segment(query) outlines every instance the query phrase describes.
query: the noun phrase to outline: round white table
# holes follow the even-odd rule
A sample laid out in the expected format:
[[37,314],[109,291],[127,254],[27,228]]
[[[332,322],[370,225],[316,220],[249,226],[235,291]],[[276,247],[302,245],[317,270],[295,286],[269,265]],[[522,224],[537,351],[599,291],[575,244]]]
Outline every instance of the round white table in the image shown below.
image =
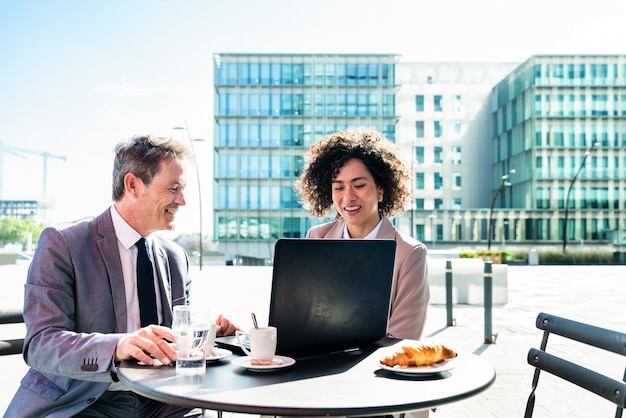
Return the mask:
[[453,361],[451,370],[432,374],[403,374],[381,369],[378,360],[391,350],[399,349],[403,341],[384,340],[362,349],[300,358],[292,366],[268,372],[252,371],[231,362],[239,356],[234,355],[215,362],[209,362],[204,376],[195,377],[177,376],[173,366],[146,366],[131,362],[123,362],[118,369],[118,376],[132,391],[152,399],[177,405],[221,411],[266,415],[303,416],[351,416],[380,415],[432,408],[473,396],[485,390],[495,381],[495,369],[479,356],[468,353],[460,353]]

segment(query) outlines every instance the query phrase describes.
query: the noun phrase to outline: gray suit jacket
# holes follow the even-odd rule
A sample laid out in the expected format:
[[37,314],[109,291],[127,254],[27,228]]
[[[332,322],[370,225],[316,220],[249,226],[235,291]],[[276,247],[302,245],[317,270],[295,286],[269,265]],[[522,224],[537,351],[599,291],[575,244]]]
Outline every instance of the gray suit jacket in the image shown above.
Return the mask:
[[[384,217],[383,222],[377,236],[378,239],[394,239],[397,244],[392,289],[390,314],[387,332],[390,337],[416,340],[420,339],[424,328],[429,298],[429,287],[427,279],[427,250],[425,245],[409,236],[400,233],[393,225],[388,218]],[[316,226],[310,229],[307,234],[307,238],[342,238],[346,222],[342,220]]]
[[[52,227],[44,230],[38,242],[38,247],[29,268],[25,289],[24,316],[27,332],[24,343],[24,359],[30,367],[6,412],[5,417],[69,417],[83,410],[100,397],[116,377],[113,359],[116,345],[119,339],[127,330],[127,311],[124,283],[118,246],[109,208],[95,219],[76,223],[64,228]],[[154,243],[154,256],[160,284],[159,292],[163,309],[163,325],[171,326],[171,306],[187,303],[189,295],[188,258],[183,248],[155,234]]]

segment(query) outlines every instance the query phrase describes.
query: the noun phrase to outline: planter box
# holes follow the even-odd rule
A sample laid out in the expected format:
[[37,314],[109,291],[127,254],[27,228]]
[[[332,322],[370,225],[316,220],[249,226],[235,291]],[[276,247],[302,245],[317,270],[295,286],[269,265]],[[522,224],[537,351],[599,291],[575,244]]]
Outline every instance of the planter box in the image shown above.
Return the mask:
[[15,264],[17,263],[17,252],[11,252],[1,251],[0,254],[0,265],[4,265]]
[[[450,259],[452,267],[452,292],[453,304],[465,304],[482,306],[484,302],[484,262],[479,258],[456,258]],[[430,304],[446,304],[445,274],[446,258],[428,257],[428,277],[430,293]],[[507,276],[509,267],[505,264],[492,264],[492,300],[494,305],[502,305],[508,303],[508,283]]]
[[492,264],[502,264],[502,254],[500,253],[493,253],[489,256],[490,255],[477,255],[476,258],[480,258],[484,262],[488,261],[489,257],[491,257],[491,260]]

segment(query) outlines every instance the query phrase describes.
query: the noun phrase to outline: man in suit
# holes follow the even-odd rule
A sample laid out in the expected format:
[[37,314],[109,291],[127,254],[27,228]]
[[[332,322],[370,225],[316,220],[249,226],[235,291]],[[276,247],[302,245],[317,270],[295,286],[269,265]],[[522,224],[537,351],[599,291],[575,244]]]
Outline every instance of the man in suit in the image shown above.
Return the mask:
[[[50,227],[43,231],[29,269],[25,289],[24,318],[27,329],[23,354],[29,368],[4,417],[104,417],[108,416],[181,417],[191,409],[160,403],[130,392],[116,377],[116,366],[123,360],[135,359],[151,366],[156,359],[165,364],[170,364],[176,360],[176,352],[168,342],[175,339],[171,330],[172,306],[189,303],[190,280],[188,276],[188,258],[185,249],[153,232],[174,229],[175,214],[185,203],[186,167],[193,154],[185,144],[173,140],[148,135],[135,137],[116,145],[113,175],[113,205],[93,220],[79,222],[65,227]],[[142,326],[137,286],[137,240],[146,238],[149,256],[153,266],[156,309],[156,323]],[[217,320],[217,333],[221,335],[233,334],[236,327],[221,315]]]

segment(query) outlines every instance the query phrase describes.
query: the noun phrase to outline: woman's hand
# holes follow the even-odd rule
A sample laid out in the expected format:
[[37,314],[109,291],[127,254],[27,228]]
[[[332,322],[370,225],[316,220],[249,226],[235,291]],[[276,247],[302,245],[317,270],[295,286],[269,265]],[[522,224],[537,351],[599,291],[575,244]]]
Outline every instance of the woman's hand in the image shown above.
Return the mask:
[[222,313],[216,320],[216,336],[225,336],[234,335],[236,330],[241,329],[231,321],[229,317],[225,317]]

